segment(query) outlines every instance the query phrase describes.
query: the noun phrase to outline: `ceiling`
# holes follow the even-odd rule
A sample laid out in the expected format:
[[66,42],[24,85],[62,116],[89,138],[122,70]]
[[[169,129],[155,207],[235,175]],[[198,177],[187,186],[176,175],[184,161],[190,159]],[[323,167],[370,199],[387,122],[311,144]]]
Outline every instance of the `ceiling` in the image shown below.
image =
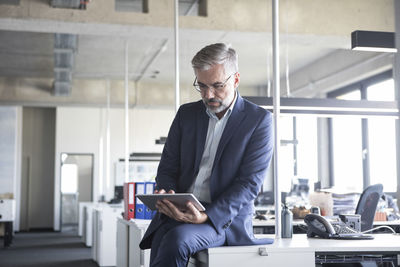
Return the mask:
[[[205,45],[216,42],[230,42],[239,54],[239,66],[243,82],[249,86],[263,86],[268,82],[267,73],[272,73],[271,58],[271,45],[270,38],[261,34],[254,34],[253,38],[247,38],[246,33],[236,32],[228,32],[218,36],[208,31],[196,31],[196,38],[189,38],[190,32],[185,31],[180,41],[180,81],[186,83],[191,82],[194,78],[190,62],[194,54]],[[53,77],[54,58],[54,34],[50,33],[25,32],[20,31],[0,31],[0,76],[25,77]],[[123,79],[125,71],[125,49],[127,38],[119,37],[88,35],[78,35],[78,46],[75,52],[75,59],[73,71],[73,77],[77,79],[83,78],[94,79]],[[141,37],[128,39],[128,48],[129,74],[131,79],[145,81],[156,81],[162,83],[174,83],[175,64],[174,43],[172,38],[155,38]],[[289,42],[282,41],[281,52],[281,73],[285,73],[287,57],[289,70],[293,72],[338,49],[347,48],[346,40],[337,40],[335,44],[321,40],[316,45],[292,38]],[[136,36],[141,36],[139,32]]]
[[[116,19],[127,14],[112,13],[112,17],[98,20],[96,16],[104,15],[102,6],[111,3],[105,1],[91,2],[92,14],[90,10],[78,13],[69,9],[51,9],[47,0],[25,1],[21,1],[21,8],[10,8],[16,13],[14,17],[1,12],[0,21],[0,77],[46,78],[53,79],[58,66],[54,63],[55,54],[59,52],[55,47],[55,33],[77,35],[77,46],[74,50],[72,73],[72,79],[102,79],[123,80],[125,73],[125,50],[128,46],[129,79],[134,81],[163,84],[171,87],[175,81],[175,49],[173,28],[159,24],[166,18],[161,17],[158,23],[151,22],[146,25],[137,24],[107,23],[108,19]],[[286,31],[283,23],[280,32],[280,77],[285,80],[288,70],[290,79],[296,80],[298,89],[315,83],[316,79],[325,79],[332,74],[370,57],[357,52],[350,52],[350,34],[352,30],[359,29],[347,21],[354,13],[349,2],[346,9],[333,10],[332,13],[341,15],[343,23],[334,23],[324,18],[325,8],[320,13],[323,3],[303,1],[307,5],[303,11],[301,3],[294,2],[287,8],[283,17],[286,21]],[[232,27],[238,30],[222,30],[217,27],[201,27],[190,23],[197,20],[186,20],[185,26],[179,29],[179,46],[180,82],[186,85],[192,83],[194,76],[190,62],[195,53],[207,44],[218,42],[231,43],[233,48],[238,52],[241,77],[241,86],[252,88],[266,88],[272,77],[272,33],[258,28],[253,31],[246,31],[239,27]],[[257,25],[258,17],[254,22],[250,13],[258,11],[246,6],[244,2],[235,1],[233,14],[241,14],[239,8],[248,8],[243,16],[233,21],[232,25],[238,24],[241,18],[247,20],[244,25]],[[360,20],[374,11],[372,0],[360,6],[359,1],[355,0],[351,3],[357,7]],[[390,19],[386,21],[379,18],[377,25],[390,25]],[[214,14],[204,22],[211,23],[219,17]],[[394,4],[386,0],[379,8],[389,7]],[[186,3],[187,10],[195,0],[186,0],[179,3]],[[217,11],[225,9],[216,2],[212,2]],[[164,15],[155,7],[153,16]],[[124,7],[130,1],[124,0],[117,0]],[[330,25],[320,25],[313,22],[327,22]],[[168,0],[156,4],[169,4]],[[152,19],[152,14],[142,17]],[[63,0],[58,0],[54,2],[67,3]],[[344,7],[340,4],[335,4],[337,8]],[[54,18],[56,13],[63,18]],[[24,11],[24,15],[17,13]],[[95,17],[86,18],[86,15]]]

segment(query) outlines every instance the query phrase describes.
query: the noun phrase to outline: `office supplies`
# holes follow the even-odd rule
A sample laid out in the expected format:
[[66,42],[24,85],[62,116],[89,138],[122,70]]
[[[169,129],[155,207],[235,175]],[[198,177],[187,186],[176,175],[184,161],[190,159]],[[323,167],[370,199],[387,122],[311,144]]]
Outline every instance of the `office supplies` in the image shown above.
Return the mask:
[[187,202],[191,202],[199,211],[203,211],[205,210],[204,206],[200,203],[194,195],[190,193],[177,193],[175,194],[137,194],[136,196],[152,210],[156,210],[156,202],[159,200],[166,199],[170,201],[176,205],[179,209],[185,210],[186,208],[186,204]]
[[313,237],[317,236],[322,238],[333,239],[373,239],[373,235],[366,235],[359,232],[354,232],[349,229],[349,233],[337,232],[330,222],[329,224],[327,219],[319,215],[315,214],[307,214],[304,219],[304,220],[308,227],[307,232],[307,237]]
[[135,216],[135,183],[133,182],[127,182],[129,183],[124,183],[124,209],[124,219],[127,220],[133,219]]
[[[145,185],[145,193],[148,194],[154,194],[155,182],[146,182]],[[152,219],[156,212],[157,211],[152,211],[149,207],[145,206],[145,213],[144,215],[145,219]]]
[[143,182],[136,182],[135,184],[136,188],[135,193],[136,198],[135,205],[135,218],[138,219],[145,219],[145,205],[138,197],[138,195],[144,195],[145,193],[145,183]]

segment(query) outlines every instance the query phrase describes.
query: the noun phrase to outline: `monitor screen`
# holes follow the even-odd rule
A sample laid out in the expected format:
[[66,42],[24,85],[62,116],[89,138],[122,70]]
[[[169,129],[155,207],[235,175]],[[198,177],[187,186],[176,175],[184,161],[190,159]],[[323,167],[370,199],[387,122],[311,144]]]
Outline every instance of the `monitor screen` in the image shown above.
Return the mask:
[[122,200],[123,198],[123,186],[115,186],[114,191],[114,199]]

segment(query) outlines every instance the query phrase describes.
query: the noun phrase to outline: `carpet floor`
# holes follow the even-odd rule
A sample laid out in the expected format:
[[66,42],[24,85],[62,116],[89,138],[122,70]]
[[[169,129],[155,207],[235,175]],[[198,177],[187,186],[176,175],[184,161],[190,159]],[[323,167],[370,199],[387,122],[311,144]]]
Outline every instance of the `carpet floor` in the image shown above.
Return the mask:
[[87,248],[81,240],[74,229],[69,229],[62,232],[21,232],[14,235],[12,245],[7,248],[3,248],[3,239],[0,237],[0,267],[50,267],[54,266],[61,267],[95,267],[99,266],[91,259],[91,248]]

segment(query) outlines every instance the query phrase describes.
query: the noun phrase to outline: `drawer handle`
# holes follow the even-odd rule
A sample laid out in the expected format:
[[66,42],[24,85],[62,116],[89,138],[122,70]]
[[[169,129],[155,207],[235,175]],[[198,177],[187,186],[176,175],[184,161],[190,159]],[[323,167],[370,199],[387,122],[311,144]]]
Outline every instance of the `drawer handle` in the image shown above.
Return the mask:
[[264,247],[260,247],[262,248],[259,248],[258,254],[261,256],[268,256],[268,253],[266,248]]

